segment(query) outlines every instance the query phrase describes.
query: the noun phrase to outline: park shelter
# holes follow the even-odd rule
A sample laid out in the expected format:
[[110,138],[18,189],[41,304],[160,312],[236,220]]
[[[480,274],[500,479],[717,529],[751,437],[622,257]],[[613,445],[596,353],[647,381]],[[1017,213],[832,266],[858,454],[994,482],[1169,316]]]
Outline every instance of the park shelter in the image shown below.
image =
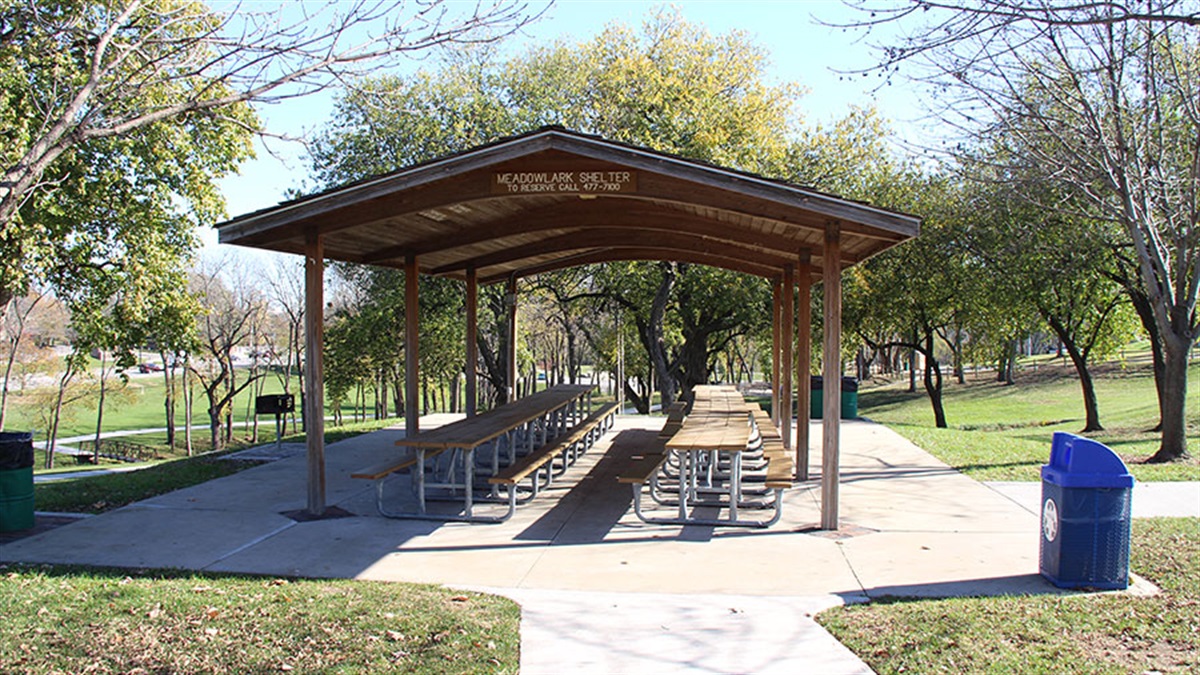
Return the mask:
[[[406,276],[406,363],[418,364],[418,274],[446,275],[464,280],[467,300],[467,363],[476,363],[476,309],[478,284],[508,283],[509,326],[516,326],[516,279],[580,265],[625,260],[665,260],[702,264],[763,277],[774,283],[773,409],[785,442],[791,447],[791,416],[778,414],[793,409],[793,390],[798,398],[795,444],[798,479],[807,481],[811,336],[810,298],[813,281],[824,281],[822,528],[837,530],[842,270],[917,235],[919,218],[759,176],[551,126],[242,215],[218,225],[220,242],[302,255],[306,258],[306,405],[308,461],[308,510],[317,516],[326,508],[323,427],[323,266],[326,259],[404,269]],[[419,401],[417,367],[406,368],[405,399]],[[466,378],[466,410],[472,415],[476,401],[476,377]],[[405,413],[408,434],[418,430],[418,406],[409,404]],[[507,355],[510,388],[515,380],[515,353]]]

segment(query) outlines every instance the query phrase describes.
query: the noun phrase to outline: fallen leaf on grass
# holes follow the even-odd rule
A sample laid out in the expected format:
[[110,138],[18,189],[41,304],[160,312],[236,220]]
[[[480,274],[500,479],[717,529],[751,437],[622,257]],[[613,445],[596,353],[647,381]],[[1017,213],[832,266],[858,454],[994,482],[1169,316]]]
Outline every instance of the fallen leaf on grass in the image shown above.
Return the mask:
[[404,635],[401,632],[393,630],[387,630],[386,635],[390,640],[397,641],[402,641],[406,639]]
[[449,598],[453,602],[467,602],[469,599],[469,597],[464,595],[459,595]]

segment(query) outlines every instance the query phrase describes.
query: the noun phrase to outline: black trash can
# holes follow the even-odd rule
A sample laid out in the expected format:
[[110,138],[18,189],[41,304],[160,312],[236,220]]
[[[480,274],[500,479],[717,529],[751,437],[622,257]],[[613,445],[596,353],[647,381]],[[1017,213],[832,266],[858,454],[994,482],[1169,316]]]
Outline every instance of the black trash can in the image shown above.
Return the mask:
[[[852,419],[857,418],[858,396],[858,379],[851,377],[843,377],[840,406],[840,415],[842,419]],[[810,419],[821,419],[823,415],[823,376],[810,376]]]
[[1069,433],[1057,432],[1053,436],[1050,463],[1041,467],[1042,483],[1042,521],[1040,543],[1040,573],[1055,585],[1064,588],[1124,589],[1128,587],[1131,515],[1131,497],[1134,480],[1121,459],[1110,449],[1099,442]]
[[28,529],[34,526],[33,454],[32,432],[0,432],[0,532],[10,532]]

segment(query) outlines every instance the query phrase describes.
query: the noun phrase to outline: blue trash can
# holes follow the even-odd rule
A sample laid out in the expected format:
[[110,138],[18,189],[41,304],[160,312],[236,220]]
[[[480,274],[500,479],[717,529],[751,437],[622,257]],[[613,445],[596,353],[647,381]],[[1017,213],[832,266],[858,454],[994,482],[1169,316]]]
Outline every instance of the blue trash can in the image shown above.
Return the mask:
[[1055,585],[1062,588],[1124,589],[1128,587],[1131,516],[1131,497],[1134,480],[1119,456],[1099,442],[1069,433],[1054,432],[1049,464],[1042,466],[1042,521],[1040,543],[1040,573]]

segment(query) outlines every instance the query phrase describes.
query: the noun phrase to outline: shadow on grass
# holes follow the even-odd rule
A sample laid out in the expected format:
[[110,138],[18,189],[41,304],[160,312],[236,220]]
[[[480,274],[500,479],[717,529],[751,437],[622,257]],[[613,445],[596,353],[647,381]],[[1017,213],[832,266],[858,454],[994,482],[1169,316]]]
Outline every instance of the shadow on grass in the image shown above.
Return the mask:
[[927,398],[923,391],[914,392],[892,389],[875,389],[877,390],[860,391],[858,400],[860,412],[867,412],[871,409],[908,402],[914,400]]
[[1018,467],[1040,467],[1046,462],[1042,460],[1031,460],[1029,461],[997,462],[987,463],[979,463],[960,465],[953,468],[961,472],[982,471],[992,469]]
[[[170,568],[130,568],[99,566],[12,562],[4,565],[11,572],[27,572],[40,574],[48,577],[69,578],[110,579],[123,580],[129,578],[155,580],[172,580],[200,578],[218,580],[254,580],[266,578],[286,578],[298,580],[303,578],[280,575],[264,575],[241,573],[228,573]],[[313,581],[313,577],[303,577],[307,581]]]

